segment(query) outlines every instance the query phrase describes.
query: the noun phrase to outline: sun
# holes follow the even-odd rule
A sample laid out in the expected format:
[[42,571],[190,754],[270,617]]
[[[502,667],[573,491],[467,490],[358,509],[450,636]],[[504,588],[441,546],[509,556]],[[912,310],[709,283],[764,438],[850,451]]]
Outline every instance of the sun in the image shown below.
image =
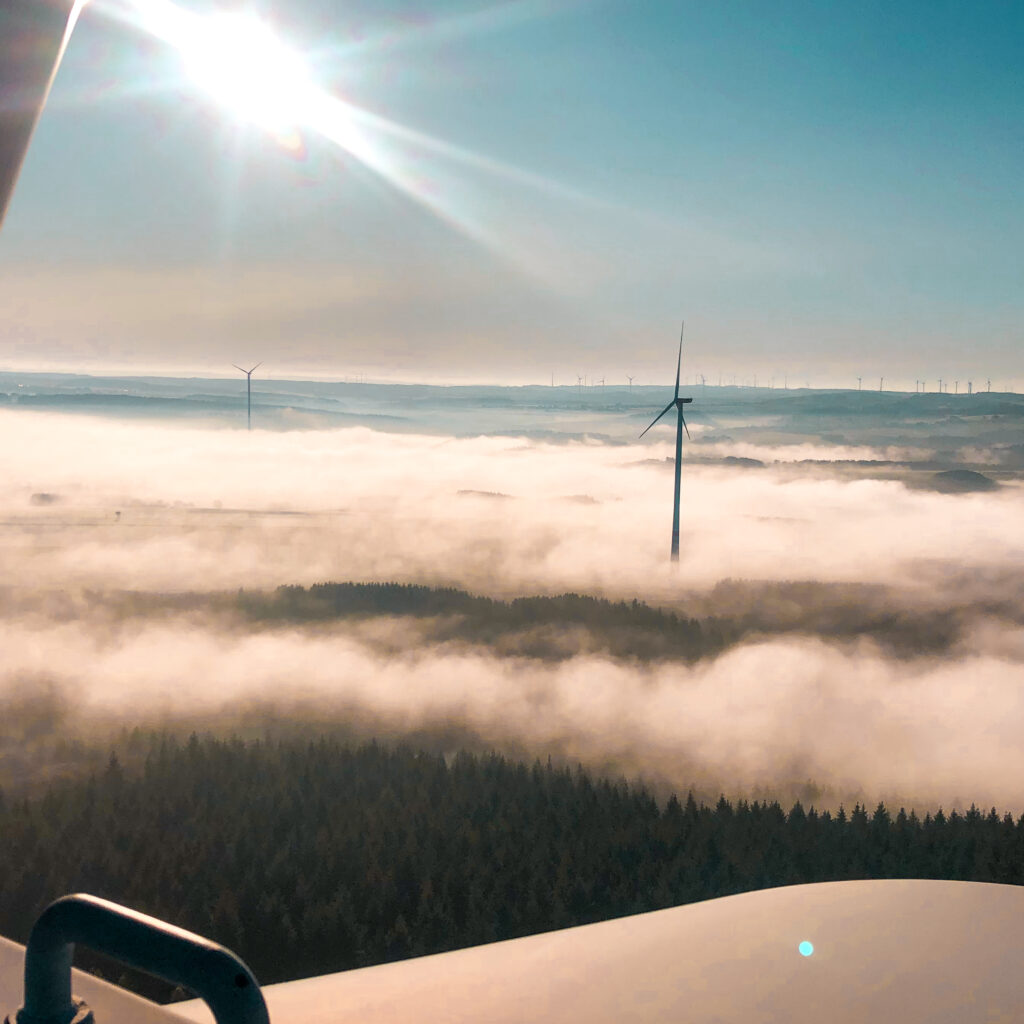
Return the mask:
[[280,40],[268,24],[244,12],[201,16],[166,0],[133,3],[136,24],[173,46],[191,82],[232,117],[257,126],[288,147],[301,146],[300,131],[322,104],[322,91],[316,87],[301,56]]
[[280,41],[266,24],[250,16],[231,14],[207,18],[196,24],[194,34],[179,43],[182,60],[191,79],[237,119],[254,123],[283,142],[295,135],[313,107],[317,91],[300,56]]
[[280,39],[271,24],[248,13],[200,13],[181,6],[177,0],[101,0],[104,13],[166,43],[174,51],[190,87],[235,120],[255,126],[296,157],[305,156],[308,145],[326,144],[326,151],[340,151],[424,207],[455,230],[508,261],[531,277],[537,276],[535,254],[514,254],[512,246],[468,208],[463,196],[480,190],[465,175],[487,174],[576,201],[586,198],[539,176],[464,149],[399,124],[331,92],[317,82],[305,55]]

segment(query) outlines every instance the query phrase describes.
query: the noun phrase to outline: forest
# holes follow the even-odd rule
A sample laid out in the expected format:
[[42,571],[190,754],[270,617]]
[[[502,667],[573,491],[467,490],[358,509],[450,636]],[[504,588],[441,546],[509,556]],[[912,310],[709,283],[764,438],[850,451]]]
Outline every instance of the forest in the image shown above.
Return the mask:
[[[136,731],[126,735],[100,772],[53,782],[34,795],[0,798],[0,934],[23,942],[42,907],[65,892],[84,891],[110,898],[220,941],[242,955],[264,984],[499,940],[771,886],[839,879],[909,877],[1024,883],[1024,819],[975,809],[927,814],[858,806],[832,814],[797,804],[719,799],[713,807],[687,797],[659,802],[641,785],[595,777],[581,769],[463,752],[447,756],[373,742],[356,746],[334,739],[223,739]],[[99,970],[154,997],[171,998],[169,986],[155,986],[103,964]]]
[[721,624],[713,618],[702,622],[636,601],[624,602],[571,593],[554,596],[530,596],[504,601],[455,589],[393,583],[342,583],[279,587],[273,592],[239,592],[236,606],[247,618],[266,624],[274,622],[311,623],[372,615],[409,616],[430,620],[430,641],[437,643],[457,641],[494,647],[501,653],[551,659],[568,658],[582,649],[601,650],[614,658],[673,659],[692,661],[720,653],[735,637],[726,637]]
[[[46,595],[46,612],[68,618],[96,614],[124,619],[202,613],[251,631],[278,628],[329,629],[371,618],[406,617],[417,620],[416,643],[460,643],[487,647],[497,654],[557,661],[588,652],[619,660],[650,662],[673,660],[690,663],[716,657],[734,645],[764,636],[798,633],[837,642],[870,638],[892,656],[903,658],[947,652],[966,636],[979,610],[970,606],[932,607],[913,603],[884,587],[844,583],[723,580],[706,595],[690,595],[679,608],[660,608],[637,600],[619,601],[577,593],[526,596],[503,600],[454,588],[398,583],[333,582],[222,592],[87,591],[76,604],[65,595]],[[1017,624],[1020,619],[1018,594],[987,602],[982,612]],[[0,607],[9,614],[38,611],[17,594],[0,588]]]

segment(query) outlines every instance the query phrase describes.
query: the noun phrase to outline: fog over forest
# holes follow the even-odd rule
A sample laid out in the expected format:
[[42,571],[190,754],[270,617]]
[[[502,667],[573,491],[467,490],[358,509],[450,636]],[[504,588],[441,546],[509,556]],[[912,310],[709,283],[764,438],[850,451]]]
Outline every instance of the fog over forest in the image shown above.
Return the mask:
[[[235,383],[221,382],[199,403],[196,382],[99,388],[4,375],[0,459],[0,687],[11,734],[0,764],[7,785],[32,773],[23,753],[63,736],[180,719],[184,726],[313,720],[368,734],[432,736],[436,744],[566,758],[684,792],[810,799],[822,807],[855,800],[930,808],[975,804],[1024,811],[1024,622],[1024,528],[1020,431],[1024,404],[1013,395],[925,396],[697,388],[684,467],[681,561],[669,564],[673,431],[659,426],[640,442],[636,436],[669,398],[664,389],[415,389],[415,397],[399,389],[262,384],[249,433]],[[252,600],[273,601],[276,588],[348,582],[440,587],[498,600],[570,593],[608,600],[615,606],[537,604],[527,620],[448,596],[410,609],[387,604],[327,616],[253,610]],[[633,601],[699,625],[677,641]]]

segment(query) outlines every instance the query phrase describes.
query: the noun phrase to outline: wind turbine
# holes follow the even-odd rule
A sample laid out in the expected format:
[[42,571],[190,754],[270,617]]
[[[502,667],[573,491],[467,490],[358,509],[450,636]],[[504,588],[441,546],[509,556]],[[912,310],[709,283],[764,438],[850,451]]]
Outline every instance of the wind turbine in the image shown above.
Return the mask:
[[251,431],[251,376],[255,369],[262,365],[262,361],[254,365],[251,369],[247,370],[241,367],[236,364],[232,364],[234,367],[247,376],[247,429]]
[[671,560],[675,562],[679,561],[679,523],[682,439],[683,431],[690,437],[683,414],[683,405],[693,402],[693,398],[679,398],[682,342],[685,320],[681,328],[674,398],[655,418],[641,434],[641,439],[671,408],[676,408],[678,415],[676,437],[673,516]]

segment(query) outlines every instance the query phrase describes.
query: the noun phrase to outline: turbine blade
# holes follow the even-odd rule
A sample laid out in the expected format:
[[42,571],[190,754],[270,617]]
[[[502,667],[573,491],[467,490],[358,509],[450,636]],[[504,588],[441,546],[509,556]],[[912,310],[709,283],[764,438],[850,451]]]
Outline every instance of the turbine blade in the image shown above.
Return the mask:
[[679,349],[677,363],[677,373],[675,385],[675,393],[674,398],[678,400],[679,394],[680,377],[681,367],[681,352],[683,340],[683,334],[685,326],[685,321],[682,322],[680,336]]
[[680,419],[688,440],[691,440],[691,437],[689,433],[687,424],[680,408]]
[[249,372],[236,364],[231,364],[233,367],[239,370],[243,373],[247,373]]
[[2,4],[3,29],[0,33],[0,65],[3,69],[4,104],[0,116],[0,217],[2,223],[32,136],[60,64],[83,3],[16,3]]
[[261,361],[254,365],[254,367],[250,370],[247,372],[250,373],[250,374],[255,371],[258,367],[262,365],[262,361]]
[[655,418],[643,432],[638,436],[641,438],[671,409],[676,405],[674,401],[668,404]]

